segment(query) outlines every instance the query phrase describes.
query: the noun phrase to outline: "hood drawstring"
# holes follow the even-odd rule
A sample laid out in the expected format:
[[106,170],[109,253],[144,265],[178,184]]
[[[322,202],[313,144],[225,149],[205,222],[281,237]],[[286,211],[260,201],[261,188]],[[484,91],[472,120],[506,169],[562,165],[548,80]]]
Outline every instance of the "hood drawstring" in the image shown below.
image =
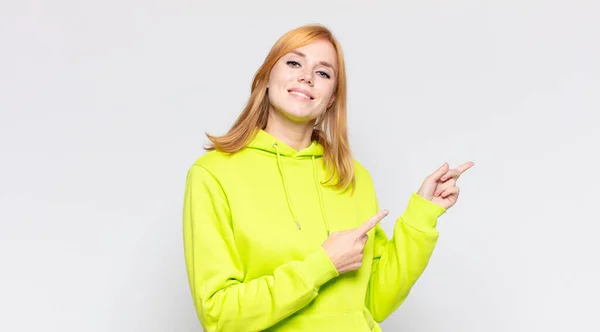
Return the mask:
[[286,198],[288,206],[289,209],[292,215],[293,219],[297,226],[299,230],[301,230],[301,226],[298,221],[294,212],[291,201],[289,195],[285,178],[285,175],[281,164],[279,148],[277,143],[274,143],[273,146],[276,150],[277,162],[279,171],[282,181]]
[[[301,226],[294,212],[293,206],[290,198],[287,186],[286,179],[280,156],[279,148],[277,142],[272,145],[276,151],[277,162],[278,168],[284,189],[285,194],[287,203],[291,214],[299,230],[301,230]],[[317,189],[321,214],[327,231],[327,236],[331,235],[330,234],[330,229],[328,221],[327,221],[321,188],[320,180],[318,174],[315,156],[312,156],[313,172],[315,185]]]
[[321,214],[323,218],[325,225],[328,238],[330,235],[330,228],[327,219],[324,207],[323,199],[322,194],[320,180],[318,176],[317,168],[316,163],[315,156],[312,156],[313,170],[314,177],[315,181],[315,185],[317,188],[319,199]]

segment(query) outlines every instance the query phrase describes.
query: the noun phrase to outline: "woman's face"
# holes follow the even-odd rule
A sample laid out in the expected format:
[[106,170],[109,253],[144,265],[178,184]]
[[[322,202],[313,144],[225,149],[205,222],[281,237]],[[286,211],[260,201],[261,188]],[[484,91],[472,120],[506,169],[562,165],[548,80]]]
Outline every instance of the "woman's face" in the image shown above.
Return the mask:
[[271,106],[271,111],[275,111],[294,122],[309,122],[317,118],[327,110],[333,103],[335,99],[334,92],[337,80],[337,54],[332,44],[325,40],[320,40],[296,49],[280,58],[271,70],[268,87],[268,95]]

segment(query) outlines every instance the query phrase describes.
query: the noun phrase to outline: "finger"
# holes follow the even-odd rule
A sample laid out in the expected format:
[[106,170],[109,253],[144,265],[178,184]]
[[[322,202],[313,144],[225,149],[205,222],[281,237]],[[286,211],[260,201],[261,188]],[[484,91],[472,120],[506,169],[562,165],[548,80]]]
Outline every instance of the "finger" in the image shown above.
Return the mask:
[[457,167],[456,169],[459,173],[459,175],[463,173],[467,170],[474,166],[474,162],[467,162]]
[[454,169],[452,169],[450,170],[440,178],[440,181],[446,181],[451,178],[455,178],[457,179],[460,175],[461,174],[458,170]]
[[434,196],[438,196],[446,190],[456,185],[456,179],[452,178],[450,179],[437,187],[434,193]]
[[431,181],[435,182],[439,180],[441,176],[443,176],[448,170],[448,163],[446,162],[436,170],[428,177],[430,181]]
[[467,162],[454,169],[450,170],[444,175],[440,178],[441,181],[445,181],[450,178],[453,178],[458,179],[465,171],[474,166],[474,162]]
[[449,196],[454,194],[458,194],[460,190],[459,187],[454,186],[450,188],[449,188],[442,192],[440,196],[443,198],[445,198]]
[[454,169],[449,170],[447,173],[440,178],[441,181],[445,181],[450,178],[454,178],[458,179],[462,173],[463,173],[470,168],[474,166],[474,162],[467,162]]
[[365,235],[369,231],[376,226],[378,222],[388,215],[389,212],[387,210],[383,210],[378,213],[365,222],[364,224],[357,228],[357,233],[358,237]]

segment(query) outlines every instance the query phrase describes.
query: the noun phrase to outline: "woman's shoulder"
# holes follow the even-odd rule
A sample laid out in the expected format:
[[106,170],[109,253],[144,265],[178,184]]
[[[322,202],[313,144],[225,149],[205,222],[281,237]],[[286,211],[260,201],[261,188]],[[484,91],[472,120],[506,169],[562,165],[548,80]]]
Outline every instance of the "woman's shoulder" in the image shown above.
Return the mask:
[[353,161],[354,168],[354,172],[356,177],[364,177],[370,179],[371,179],[371,175],[367,167],[361,162],[358,159],[354,158]]
[[367,166],[355,158],[353,159],[354,169],[354,175],[356,183],[359,187],[365,187],[371,189],[374,185],[372,176]]
[[230,162],[233,155],[229,154],[216,150],[206,152],[195,159],[191,167],[198,166],[204,168],[208,170],[216,170],[225,168]]

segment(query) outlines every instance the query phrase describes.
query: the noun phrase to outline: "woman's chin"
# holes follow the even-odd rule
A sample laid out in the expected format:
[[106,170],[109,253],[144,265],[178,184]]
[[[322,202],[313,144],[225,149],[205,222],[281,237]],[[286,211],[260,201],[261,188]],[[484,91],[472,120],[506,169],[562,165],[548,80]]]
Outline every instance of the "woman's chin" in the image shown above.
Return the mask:
[[279,115],[286,119],[295,123],[309,123],[317,119],[319,115],[315,110],[301,107],[292,107],[294,106],[283,109],[275,107],[271,109],[275,109]]
[[291,112],[287,114],[286,113],[286,117],[294,122],[299,123],[308,123],[316,119],[318,117],[313,114],[309,112]]

